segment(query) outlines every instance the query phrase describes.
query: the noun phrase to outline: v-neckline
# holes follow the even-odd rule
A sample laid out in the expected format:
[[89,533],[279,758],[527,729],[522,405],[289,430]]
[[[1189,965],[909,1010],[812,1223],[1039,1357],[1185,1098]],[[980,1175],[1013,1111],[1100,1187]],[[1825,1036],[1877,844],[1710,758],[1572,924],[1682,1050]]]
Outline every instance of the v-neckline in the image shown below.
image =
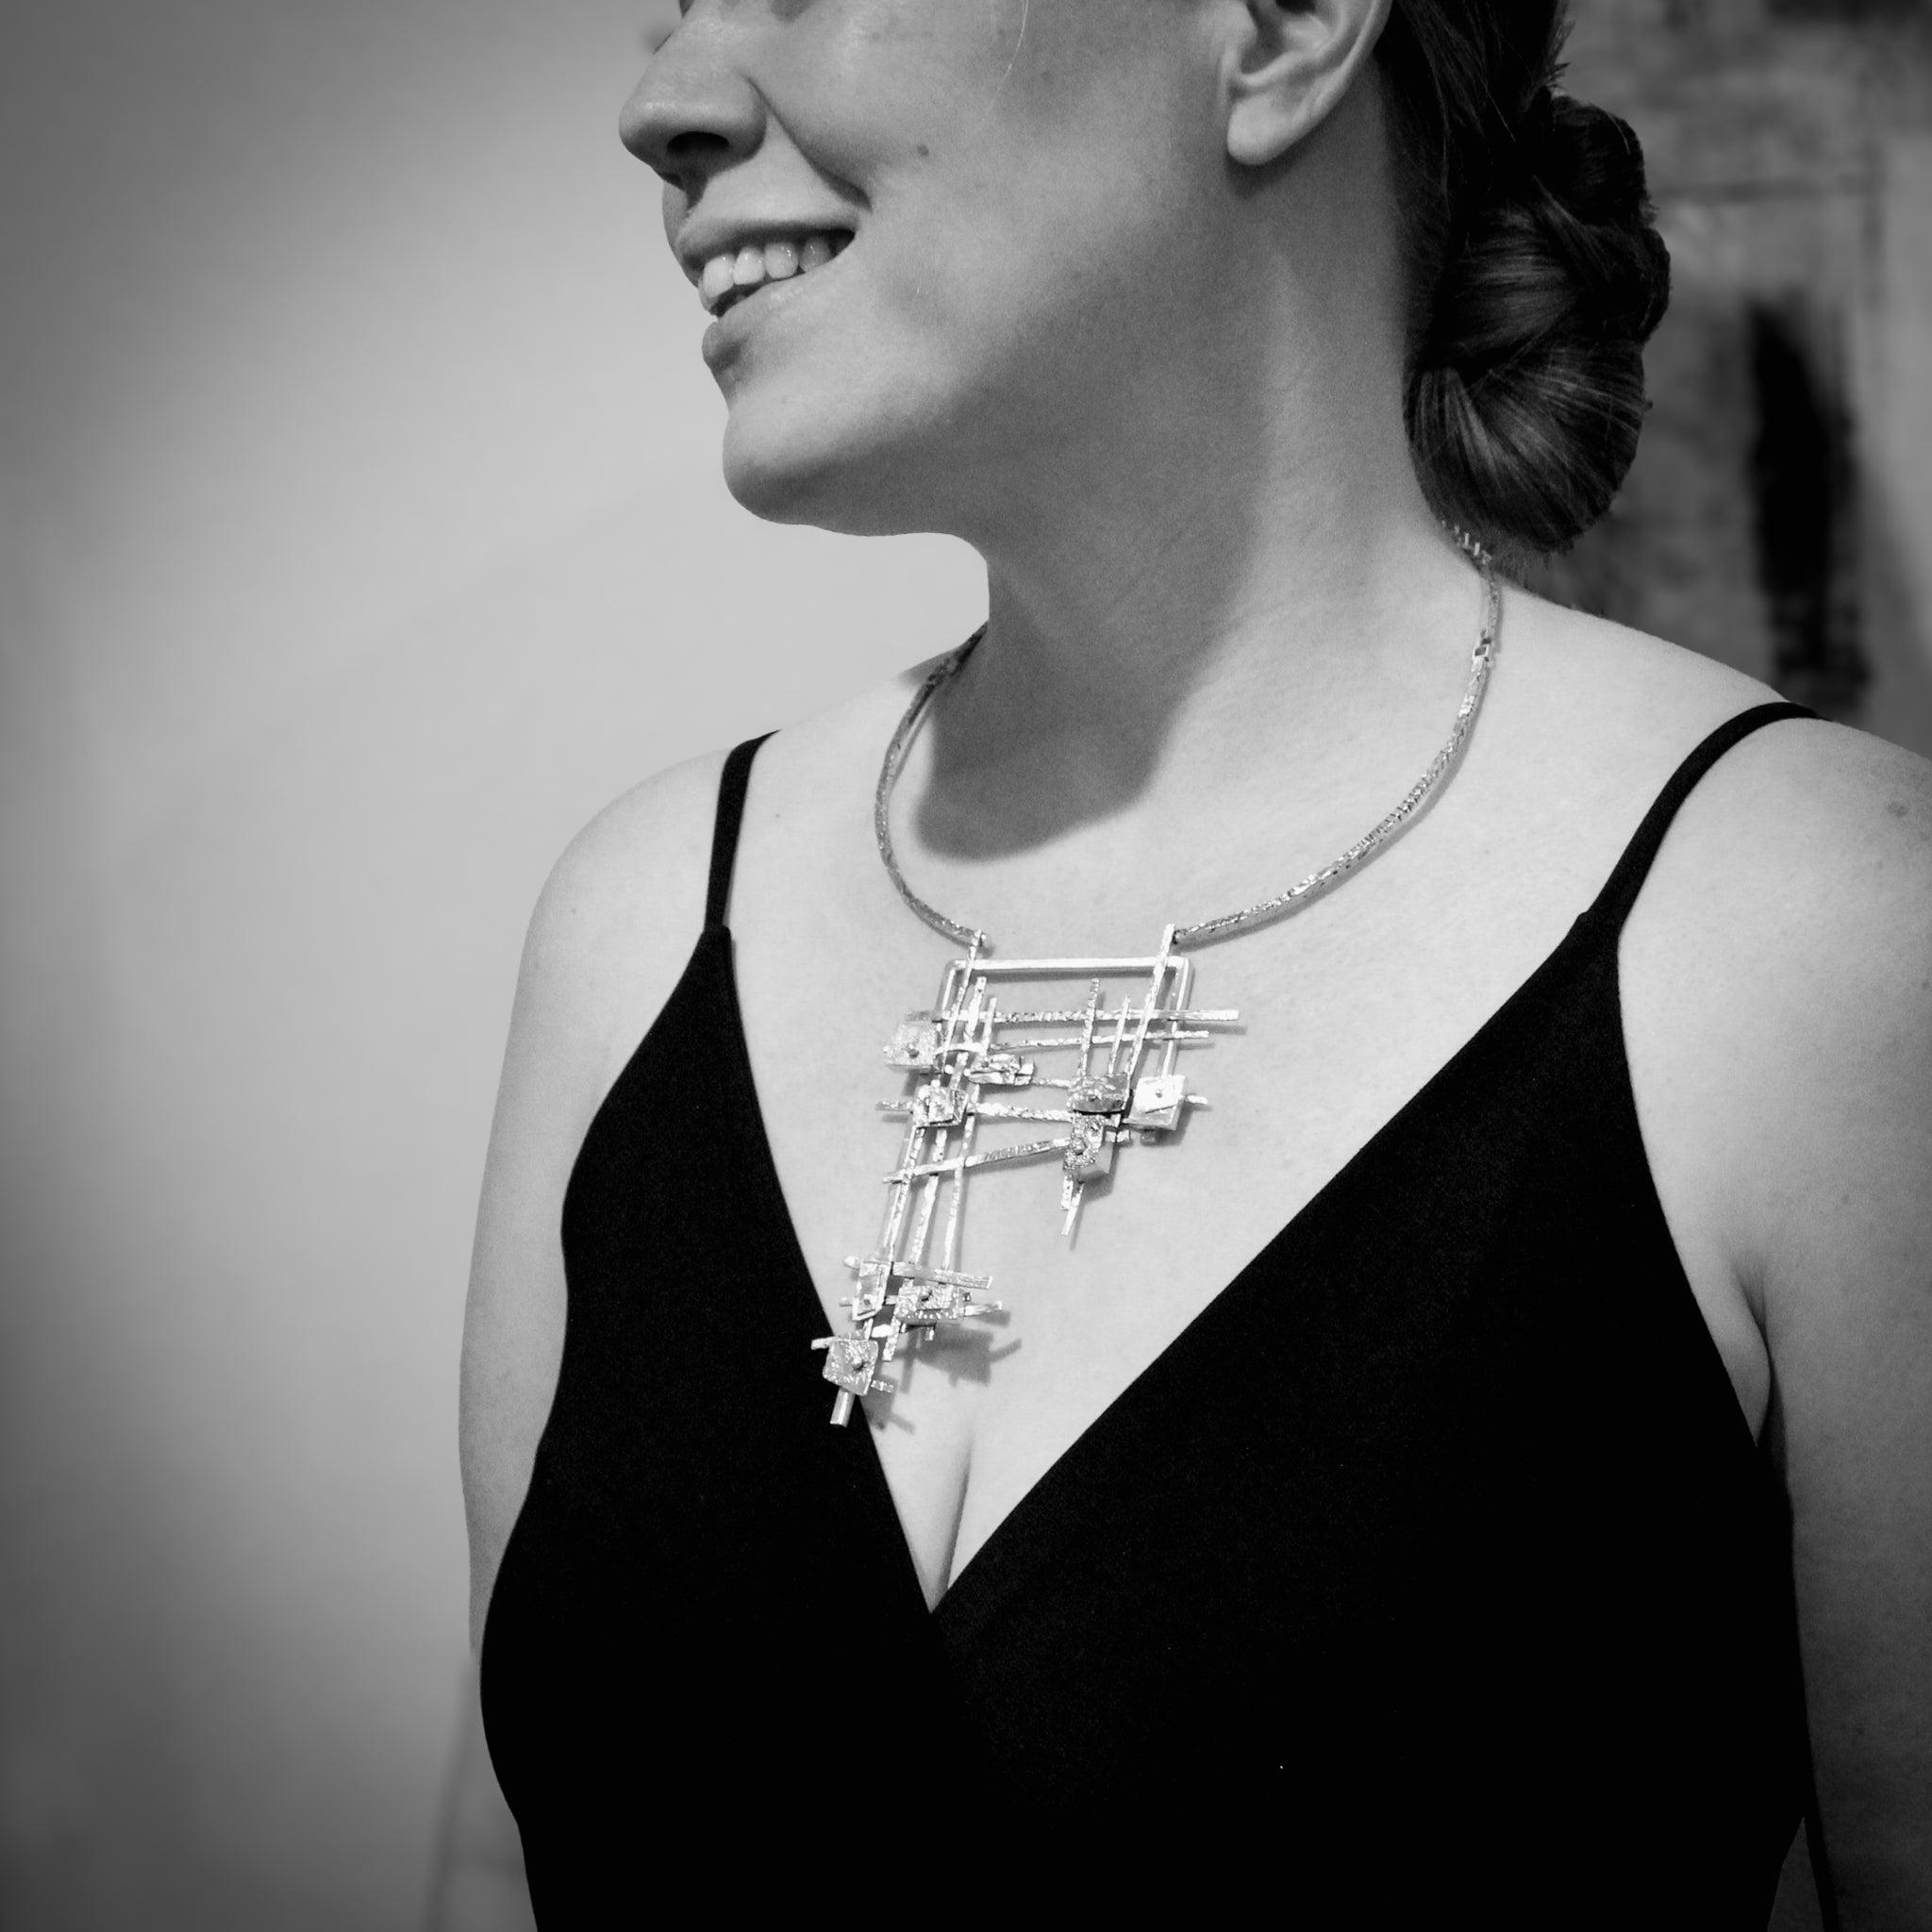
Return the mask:
[[[1016,1522],[1034,1515],[1061,1482],[1068,1467],[1177,1356],[1191,1347],[1204,1324],[1233,1295],[1291,1245],[1311,1216],[1352,1179],[1564,959],[1592,924],[1601,901],[1577,916],[1548,954],[1479,1025],[1190,1319],[1184,1326],[1124,1384],[1018,1497],[966,1562],[949,1580],[927,1614],[938,1620],[970,1578],[976,1583],[991,1571],[990,1557],[1014,1538]],[[713,929],[721,941],[738,1068],[749,1102],[755,1155],[765,1169],[765,1179],[790,1250],[788,1273],[811,1328],[800,1344],[817,1336],[825,1323],[824,1309],[786,1196],[765,1123],[742,1016],[730,928],[722,924]],[[879,1503],[890,1519],[899,1558],[923,1604],[924,1586],[868,1420],[864,1424],[865,1457]]]

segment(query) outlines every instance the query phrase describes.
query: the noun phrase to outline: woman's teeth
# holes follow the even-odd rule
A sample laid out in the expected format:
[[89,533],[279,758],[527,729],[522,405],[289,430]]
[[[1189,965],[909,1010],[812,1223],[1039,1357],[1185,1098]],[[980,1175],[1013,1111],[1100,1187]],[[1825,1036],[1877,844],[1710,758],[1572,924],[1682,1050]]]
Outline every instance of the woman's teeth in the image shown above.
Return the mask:
[[743,246],[735,252],[721,254],[705,262],[698,290],[706,310],[716,314],[732,300],[770,281],[782,280],[818,269],[841,252],[851,240],[850,234],[831,232]]

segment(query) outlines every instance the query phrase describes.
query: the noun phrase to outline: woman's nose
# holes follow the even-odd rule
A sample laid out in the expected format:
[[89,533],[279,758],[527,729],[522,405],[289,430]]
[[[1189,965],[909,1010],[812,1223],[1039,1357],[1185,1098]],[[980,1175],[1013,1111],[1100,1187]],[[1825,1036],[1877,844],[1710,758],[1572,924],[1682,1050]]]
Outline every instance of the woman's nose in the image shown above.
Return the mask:
[[763,136],[765,116],[762,99],[729,57],[730,32],[715,8],[697,7],[654,53],[622,113],[619,132],[627,150],[693,199],[709,176],[756,151]]

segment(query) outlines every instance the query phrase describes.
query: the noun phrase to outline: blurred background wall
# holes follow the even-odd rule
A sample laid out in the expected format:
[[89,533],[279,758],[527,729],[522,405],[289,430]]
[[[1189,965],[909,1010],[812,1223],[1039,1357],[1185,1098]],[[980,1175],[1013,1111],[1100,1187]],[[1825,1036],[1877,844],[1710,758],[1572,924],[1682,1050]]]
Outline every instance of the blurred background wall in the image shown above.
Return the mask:
[[[456,1352],[474,1196],[523,921],[551,857],[600,803],[652,768],[765,726],[957,640],[980,603],[972,558],[936,540],[861,544],[751,523],[717,482],[718,404],[695,354],[701,312],[663,254],[652,182],[613,139],[643,19],[631,0],[7,0],[0,141],[0,1924],[10,1932],[409,1926],[419,1924],[464,1653],[464,1555],[454,1452]],[[1696,642],[1924,751],[1932,741],[1932,167],[1922,39],[1910,14],[1769,13],[1763,0],[1585,0],[1573,85],[1620,106],[1651,143],[1683,293],[1653,358],[1658,411],[1617,515],[1549,580],[1559,593]]]
[[719,403],[696,352],[703,313],[664,250],[654,178],[617,145],[615,114],[640,66],[641,8],[622,0],[53,0],[4,9],[0,651],[0,1923],[8,1932],[398,1928],[418,1924],[465,1651],[465,1556],[455,1456],[455,1364],[476,1182],[524,922],[550,860],[584,818],[639,776],[958,641],[982,604],[971,557],[940,541],[860,544],[755,525],[718,483]]
[[1612,512],[1537,584],[1547,593],[1713,654],[1826,713],[1932,754],[1932,33],[1927,0],[1577,0],[1567,85],[1625,116],[1640,133],[1673,262],[1673,304],[1645,358],[1653,406],[1635,466]]

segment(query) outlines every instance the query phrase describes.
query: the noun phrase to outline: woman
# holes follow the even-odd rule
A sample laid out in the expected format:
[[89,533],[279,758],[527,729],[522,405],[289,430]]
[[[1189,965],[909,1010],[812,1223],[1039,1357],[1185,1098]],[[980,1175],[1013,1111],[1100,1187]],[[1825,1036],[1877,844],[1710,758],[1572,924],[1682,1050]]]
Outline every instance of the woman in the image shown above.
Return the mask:
[[1555,92],[1555,8],[1481,0],[694,0],[628,104],[625,140],[663,178],[668,239],[708,309],[730,488],[756,513],[852,532],[951,531],[987,559],[990,622],[976,648],[765,741],[658,776],[609,808],[564,856],[532,924],[486,1184],[466,1348],[465,1443],[485,1719],[543,1924],[615,1924],[684,1879],[719,1896],[1008,1908],[1036,1890],[1213,1909],[1252,1882],[1302,1922],[1761,1924],[1813,1782],[1846,1926],[1932,1924],[1932,1494],[1926,773],[1703,658],[1542,604],[1491,575],[1487,558],[1561,547],[1604,508],[1630,457],[1667,271],[1627,129]]

